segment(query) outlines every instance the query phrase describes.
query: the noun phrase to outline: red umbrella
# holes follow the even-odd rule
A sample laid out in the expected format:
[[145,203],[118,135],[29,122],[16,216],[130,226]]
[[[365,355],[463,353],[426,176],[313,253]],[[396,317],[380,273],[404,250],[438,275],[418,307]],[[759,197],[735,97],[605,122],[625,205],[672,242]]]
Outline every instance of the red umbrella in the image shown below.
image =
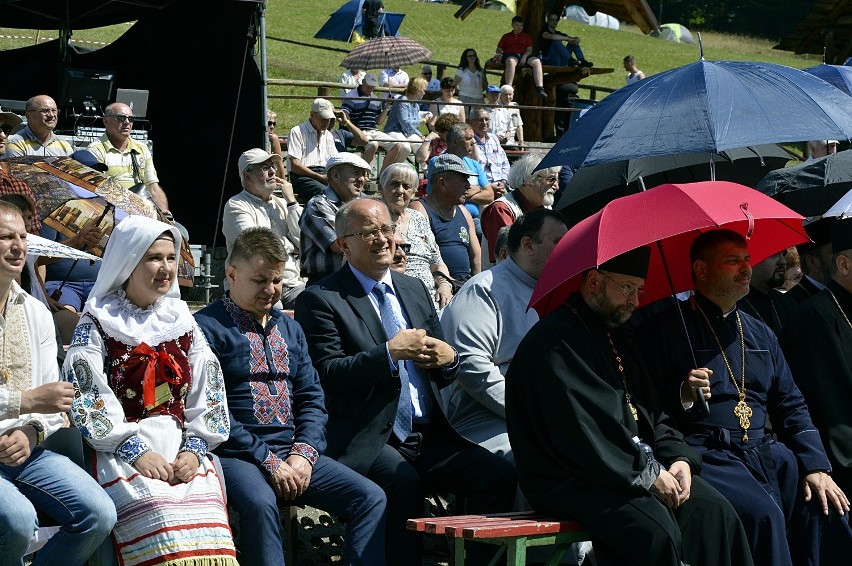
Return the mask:
[[[665,184],[643,192],[613,200],[600,211],[577,224],[562,238],[548,259],[531,298],[530,305],[542,316],[564,303],[568,296],[580,287],[582,273],[632,249],[649,246],[652,252],[645,287],[647,294],[640,307],[672,294],[693,288],[689,249],[694,239],[702,232],[721,227],[738,232],[748,239],[752,265],[780,251],[809,239],[802,226],[803,217],[775,200],[746,186],[724,181],[710,181],[685,184]],[[666,269],[670,272],[671,282],[667,276]]]

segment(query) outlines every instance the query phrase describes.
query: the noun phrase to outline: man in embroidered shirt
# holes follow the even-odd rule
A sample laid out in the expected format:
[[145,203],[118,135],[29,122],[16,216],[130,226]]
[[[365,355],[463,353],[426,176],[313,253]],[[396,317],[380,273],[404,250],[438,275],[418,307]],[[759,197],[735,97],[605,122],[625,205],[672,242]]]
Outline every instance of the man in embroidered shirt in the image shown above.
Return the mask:
[[661,411],[648,375],[630,340],[621,329],[639,303],[651,251],[640,247],[583,273],[579,288],[564,304],[543,317],[520,342],[511,361],[505,380],[506,414],[509,435],[523,493],[537,512],[578,519],[594,537],[595,558],[598,564],[632,564],[679,566],[683,564],[736,565],[752,563],[744,531],[731,505],[713,488],[696,476],[701,467],[701,459],[674,428],[672,419]]
[[7,142],[6,151],[2,158],[26,156],[69,156],[73,151],[73,147],[67,142],[56,137],[53,133],[58,121],[58,111],[56,103],[49,95],[37,95],[27,101],[25,109],[27,120],[27,126],[17,134],[10,136]]
[[[852,551],[852,535],[848,522],[849,500],[829,475],[831,466],[807,407],[782,354],[776,337],[768,326],[737,308],[737,302],[748,293],[752,272],[747,243],[739,233],[719,229],[697,236],[689,252],[696,294],[688,301],[680,302],[641,324],[636,338],[669,413],[677,420],[681,433],[702,457],[702,477],[728,498],[742,520],[756,563],[777,565],[842,563]],[[696,389],[709,401],[709,415],[695,409]],[[765,431],[769,419],[778,441]]]
[[223,368],[232,434],[216,451],[222,463],[230,504],[237,509],[240,519],[241,563],[267,566],[284,565],[278,508],[279,501],[316,507],[332,513],[346,523],[344,563],[362,566],[384,566],[385,496],[381,489],[369,480],[323,454],[326,445],[325,428],[327,418],[322,387],[311,363],[303,330],[289,316],[273,307],[280,297],[287,254],[279,236],[266,228],[249,228],[235,239],[225,272],[231,287],[226,295],[196,314],[197,321]]
[[334,226],[335,214],[340,206],[360,196],[370,170],[369,164],[355,154],[349,153],[340,153],[328,161],[328,184],[323,193],[310,199],[300,219],[302,259],[301,257],[302,274],[308,278],[307,284],[312,285],[342,266],[344,262],[343,251],[338,244]]
[[[226,240],[226,249],[230,252],[237,237],[245,230],[252,227],[268,227],[279,236],[286,251],[281,297],[283,308],[292,309],[296,297],[304,288],[304,282],[300,276],[299,252],[300,248],[300,230],[299,221],[303,210],[295,198],[291,185],[276,175],[276,164],[283,162],[280,156],[255,147],[245,152],[239,158],[238,165],[243,191],[229,200],[224,209],[222,230]],[[274,191],[280,191],[281,195],[275,195]]]
[[391,271],[394,253],[394,230],[387,207],[379,200],[357,199],[339,208],[335,224],[339,242],[349,263],[298,297],[295,316],[305,331],[312,359],[320,375],[329,410],[328,453],[381,486],[388,496],[387,563],[396,566],[420,566],[421,537],[405,528],[406,520],[421,515],[426,485],[467,497],[467,510],[472,513],[510,511],[516,487],[511,463],[460,437],[448,423],[437,402],[438,390],[454,380],[458,367],[458,355],[444,340],[432,300],[421,280]]
[[108,167],[106,175],[114,177],[121,186],[128,189],[141,184],[148,192],[152,201],[164,212],[169,212],[168,199],[160,186],[151,153],[146,145],[133,139],[131,134],[135,118],[130,107],[123,103],[116,102],[107,106],[104,111],[103,121],[106,130],[99,140],[87,148],[97,159]]
[[484,236],[483,247],[483,264],[492,265],[497,262],[494,249],[499,230],[504,226],[509,226],[523,213],[540,208],[551,208],[554,203],[554,196],[558,186],[559,167],[553,167],[536,171],[536,168],[544,155],[531,152],[514,163],[509,170],[508,179],[509,185],[515,188],[484,209],[482,213],[482,228]]
[[335,117],[333,105],[327,100],[318,97],[312,104],[309,119],[291,129],[288,140],[288,169],[294,190],[300,202],[305,203],[312,197],[323,193],[328,181],[326,168],[328,160],[338,153],[330,128]]
[[60,529],[39,553],[39,563],[83,564],[109,534],[116,521],[115,507],[109,497],[90,476],[68,459],[38,445],[64,425],[63,413],[70,410],[73,393],[72,384],[59,381],[53,320],[47,308],[20,288],[13,280],[24,268],[26,257],[26,231],[20,210],[10,203],[0,201],[0,303],[2,310],[0,329],[0,502],[0,564],[23,564],[22,559],[38,528],[37,512],[44,512],[60,523]]
[[796,381],[806,400],[814,422],[825,438],[827,452],[832,465],[832,476],[846,494],[852,493],[852,413],[847,405],[852,396],[852,302],[852,219],[836,220],[831,230],[832,261],[830,278],[825,288],[803,302],[790,318],[782,339],[782,346]]

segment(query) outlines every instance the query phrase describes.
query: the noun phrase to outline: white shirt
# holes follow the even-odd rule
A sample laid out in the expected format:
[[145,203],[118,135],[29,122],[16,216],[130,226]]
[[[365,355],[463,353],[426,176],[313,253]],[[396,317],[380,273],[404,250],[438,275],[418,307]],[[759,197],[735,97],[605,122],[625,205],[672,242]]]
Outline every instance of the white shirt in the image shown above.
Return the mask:
[[288,140],[288,156],[299,159],[302,165],[306,167],[324,167],[329,159],[338,153],[334,143],[334,139],[331,133],[327,130],[320,136],[309,120],[291,128]]

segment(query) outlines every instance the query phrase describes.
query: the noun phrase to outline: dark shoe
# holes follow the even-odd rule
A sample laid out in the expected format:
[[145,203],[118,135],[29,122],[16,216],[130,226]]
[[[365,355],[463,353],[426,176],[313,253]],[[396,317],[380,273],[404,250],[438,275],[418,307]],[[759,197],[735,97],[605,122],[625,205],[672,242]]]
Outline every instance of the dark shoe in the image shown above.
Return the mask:
[[538,86],[537,91],[538,96],[544,99],[548,99],[548,95],[543,87],[539,87]]
[[588,68],[593,67],[593,63],[587,60],[584,59],[579,61],[579,66]]
[[569,67],[573,67],[575,68],[579,66],[580,62],[573,58],[570,58],[566,64],[565,66]]

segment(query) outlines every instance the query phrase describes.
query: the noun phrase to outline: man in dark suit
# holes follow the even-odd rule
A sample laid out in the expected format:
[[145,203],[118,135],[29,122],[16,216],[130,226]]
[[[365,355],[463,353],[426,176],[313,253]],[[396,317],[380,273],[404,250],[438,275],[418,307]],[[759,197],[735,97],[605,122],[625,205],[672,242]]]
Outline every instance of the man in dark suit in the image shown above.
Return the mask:
[[458,368],[458,353],[443,340],[438,318],[425,286],[417,279],[390,271],[394,255],[393,226],[386,205],[373,199],[356,199],[340,208],[334,225],[348,264],[299,296],[296,305],[296,318],[306,333],[311,358],[320,375],[329,414],[327,454],[377,483],[387,493],[387,563],[399,566],[420,565],[421,541],[417,534],[405,530],[406,520],[423,514],[423,500],[427,489],[449,491],[466,498],[468,512],[495,512],[511,510],[517,486],[513,467],[503,459],[461,438],[449,425],[437,401],[438,390],[453,381]]

